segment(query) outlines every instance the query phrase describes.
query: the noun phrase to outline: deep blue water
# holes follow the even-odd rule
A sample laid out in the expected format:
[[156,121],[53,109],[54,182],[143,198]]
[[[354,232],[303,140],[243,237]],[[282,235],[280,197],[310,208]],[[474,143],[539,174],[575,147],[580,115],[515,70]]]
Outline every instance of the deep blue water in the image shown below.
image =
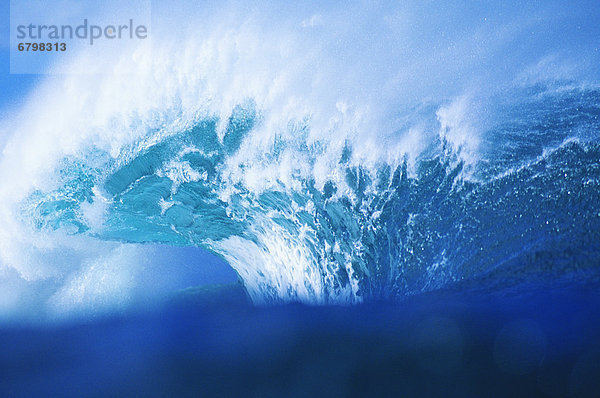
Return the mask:
[[396,303],[382,302],[347,307],[290,305],[268,308],[252,307],[237,288],[221,288],[209,293],[187,292],[159,310],[126,314],[96,321],[89,321],[48,328],[14,327],[1,330],[0,373],[0,393],[4,396],[204,396],[293,397],[316,396],[381,397],[412,396],[479,397],[596,397],[600,387],[600,304],[598,276],[554,285],[530,284],[510,289],[489,288],[483,281],[474,289],[459,287],[416,296]]

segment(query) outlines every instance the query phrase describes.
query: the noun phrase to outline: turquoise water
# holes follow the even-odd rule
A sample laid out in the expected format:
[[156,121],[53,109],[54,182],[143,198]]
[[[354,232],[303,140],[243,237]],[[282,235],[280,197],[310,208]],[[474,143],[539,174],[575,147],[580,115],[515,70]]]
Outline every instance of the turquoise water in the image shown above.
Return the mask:
[[[272,185],[257,192],[232,179],[228,165],[258,120],[254,103],[237,107],[227,124],[223,140],[218,139],[215,120],[199,120],[191,128],[159,138],[125,158],[115,160],[102,151],[84,152],[83,157],[62,160],[60,188],[47,192],[35,191],[24,202],[25,215],[41,230],[62,230],[121,242],[197,246],[217,253],[236,270],[255,303],[303,302],[308,303],[350,303],[395,298],[435,289],[483,275],[498,275],[498,284],[542,281],[595,270],[600,258],[600,144],[600,90],[562,85],[513,90],[509,104],[496,104],[495,116],[478,144],[478,160],[473,164],[443,136],[432,140],[410,167],[406,156],[395,165],[378,161],[371,165],[350,162],[355,145],[347,142],[334,162],[332,174],[320,181],[292,169],[287,181],[273,180]],[[239,164],[234,172],[244,172],[250,167],[270,168],[292,155],[302,159],[302,165],[314,166],[329,149],[324,141],[308,142],[302,131],[307,124],[274,141],[267,152],[250,154],[252,165]],[[100,229],[91,227],[82,211],[100,195],[106,203],[105,220]]]

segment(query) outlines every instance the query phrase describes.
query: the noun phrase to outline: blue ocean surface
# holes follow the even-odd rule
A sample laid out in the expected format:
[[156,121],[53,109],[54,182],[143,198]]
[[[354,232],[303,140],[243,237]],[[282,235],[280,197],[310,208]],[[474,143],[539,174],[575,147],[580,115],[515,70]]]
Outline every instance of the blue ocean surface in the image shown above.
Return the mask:
[[[318,396],[595,397],[600,389],[600,9],[596,2],[457,3],[422,2],[295,6],[271,2],[214,4],[181,2],[170,5],[152,1],[152,40],[104,54],[106,74],[70,73],[95,58],[92,52],[78,52],[34,83],[11,76],[1,115],[0,148],[0,396]],[[133,63],[136,73],[119,69]]]

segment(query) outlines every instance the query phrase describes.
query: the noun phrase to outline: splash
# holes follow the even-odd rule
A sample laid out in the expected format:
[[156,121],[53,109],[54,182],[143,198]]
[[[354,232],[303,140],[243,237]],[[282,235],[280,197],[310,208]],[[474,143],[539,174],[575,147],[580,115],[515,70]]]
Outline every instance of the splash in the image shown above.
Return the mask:
[[[545,33],[558,17],[581,23],[581,14],[557,16],[550,5],[533,13],[544,18],[512,19],[522,8],[495,12],[490,20],[459,6],[450,10],[418,5],[368,7],[355,4],[343,12],[321,7],[311,14],[264,4],[250,10],[237,4],[228,15],[207,9],[193,16],[204,23],[169,34],[162,26],[153,26],[153,41],[127,54],[113,54],[112,73],[92,79],[73,75],[47,78],[11,123],[15,127],[1,158],[0,258],[11,286],[35,285],[46,280],[58,280],[44,304],[59,311],[105,305],[118,307],[127,300],[139,254],[155,244],[201,247],[220,255],[236,270],[254,302],[352,303],[414,294],[514,266],[528,276],[544,268],[588,267],[599,252],[595,244],[600,225],[598,180],[600,92],[594,83],[593,58],[555,53],[546,40],[527,42],[528,54],[518,51],[525,28]],[[137,75],[118,74],[119,58],[137,61]],[[576,71],[581,75],[565,80],[560,70]],[[501,53],[505,55],[502,74],[494,62]],[[567,253],[587,253],[584,262]],[[85,61],[83,56],[72,59],[72,68]]]

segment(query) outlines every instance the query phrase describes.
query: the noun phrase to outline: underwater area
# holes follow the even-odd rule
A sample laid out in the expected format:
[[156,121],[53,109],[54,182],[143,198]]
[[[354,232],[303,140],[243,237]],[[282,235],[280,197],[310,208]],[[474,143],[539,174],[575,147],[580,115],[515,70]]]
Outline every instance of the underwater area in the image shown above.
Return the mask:
[[266,308],[252,307],[238,285],[221,285],[206,290],[186,291],[161,309],[50,328],[12,327],[1,330],[3,349],[0,355],[3,395],[16,397],[47,395],[74,396],[246,396],[253,397],[308,396],[433,396],[466,397],[498,396],[597,397],[600,368],[600,301],[597,278],[593,283],[553,286],[529,284],[518,289],[493,289],[495,294],[459,289],[419,295],[400,303],[375,303],[352,306],[308,306],[296,304]]

